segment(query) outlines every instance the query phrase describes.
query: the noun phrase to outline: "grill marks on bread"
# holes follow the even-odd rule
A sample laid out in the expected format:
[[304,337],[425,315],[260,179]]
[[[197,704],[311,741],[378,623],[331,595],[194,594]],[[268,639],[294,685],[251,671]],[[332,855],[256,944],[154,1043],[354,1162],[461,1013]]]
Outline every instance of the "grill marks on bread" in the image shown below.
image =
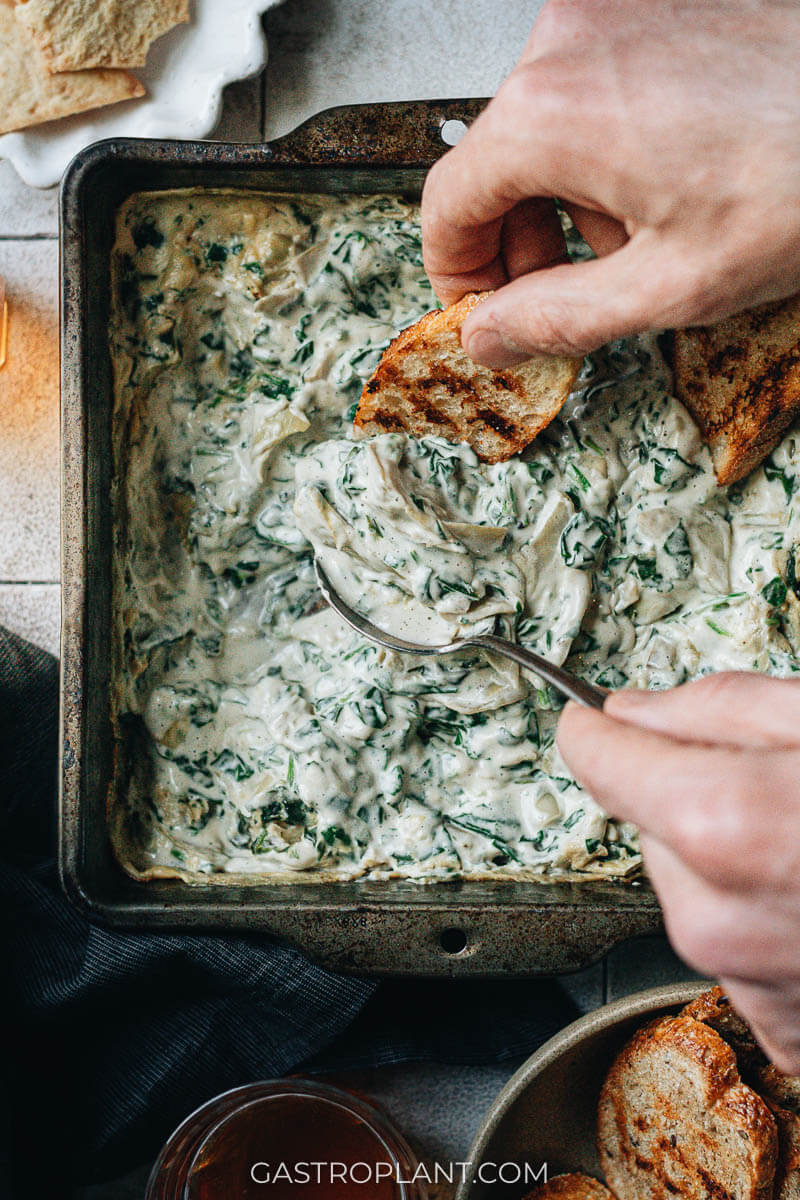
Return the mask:
[[355,418],[355,429],[364,434],[403,431],[418,437],[435,435],[469,444],[481,460],[492,463],[506,460],[527,446],[558,413],[574,385],[582,360],[562,356],[538,355],[517,367],[499,371],[475,363],[461,347],[461,329],[468,314],[491,293],[471,293],[446,309],[431,311],[395,338],[385,352],[377,368],[364,387]]
[[755,1040],[748,1026],[733,1009],[722,988],[715,987],[697,998],[683,1009],[683,1013],[715,1030],[733,1050],[743,1079],[764,1098],[776,1122],[778,1139],[778,1159],[774,1189],[774,1200],[800,1200],[800,1078],[785,1075],[772,1065]]
[[603,1085],[598,1108],[597,1149],[607,1182],[619,1200],[666,1200],[673,1195],[693,1200],[768,1200],[772,1198],[777,1156],[777,1124],[765,1101],[741,1080],[733,1050],[713,1029],[689,1016],[659,1018],[638,1031],[617,1057]]
[[719,324],[676,331],[671,337],[671,354],[675,377],[675,393],[690,411],[710,448],[718,483],[728,486],[753,470],[774,447],[800,412],[800,295],[783,301],[767,304],[726,319]]

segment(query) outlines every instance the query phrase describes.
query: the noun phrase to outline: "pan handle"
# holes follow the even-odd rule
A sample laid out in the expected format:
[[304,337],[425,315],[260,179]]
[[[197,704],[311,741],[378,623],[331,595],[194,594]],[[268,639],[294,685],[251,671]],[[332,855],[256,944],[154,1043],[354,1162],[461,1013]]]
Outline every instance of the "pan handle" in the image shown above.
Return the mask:
[[312,117],[288,134],[266,144],[261,150],[268,161],[283,165],[378,165],[428,168],[456,140],[462,126],[469,125],[486,105],[489,99],[444,99],[341,106],[326,110]]

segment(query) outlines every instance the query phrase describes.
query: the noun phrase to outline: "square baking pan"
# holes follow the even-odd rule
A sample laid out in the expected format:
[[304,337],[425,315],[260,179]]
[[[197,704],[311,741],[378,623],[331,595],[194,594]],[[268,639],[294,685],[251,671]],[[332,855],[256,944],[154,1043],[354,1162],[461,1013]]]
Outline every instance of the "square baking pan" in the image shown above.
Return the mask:
[[112,511],[111,500],[112,373],[107,338],[110,297],[110,258],[118,206],[133,192],[182,188],[235,188],[270,192],[391,193],[418,198],[426,170],[445,149],[446,122],[470,123],[486,102],[450,100],[353,106],[328,110],[284,138],[263,146],[123,139],[97,143],[78,155],[67,172],[61,190],[62,374],[62,619],[60,813],[60,871],[68,896],[90,919],[120,928],[265,932],[291,941],[331,968],[365,973],[434,976],[518,976],[574,970],[591,963],[622,939],[659,930],[662,914],[647,882],[452,881],[423,885],[405,880],[232,885],[184,883],[176,878],[137,882],[117,864],[109,839],[106,808],[114,755],[110,700]]

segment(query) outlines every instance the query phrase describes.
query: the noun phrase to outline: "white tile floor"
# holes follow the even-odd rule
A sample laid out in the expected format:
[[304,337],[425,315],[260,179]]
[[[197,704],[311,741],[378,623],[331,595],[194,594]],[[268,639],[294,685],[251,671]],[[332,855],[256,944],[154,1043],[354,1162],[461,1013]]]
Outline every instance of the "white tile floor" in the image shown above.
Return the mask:
[[[490,95],[518,57],[540,2],[529,0],[454,0],[437,5],[411,0],[288,0],[265,19],[271,55],[264,75],[229,87],[215,138],[255,142],[285,132],[316,111],[337,104],[377,100]],[[8,164],[0,162],[0,273],[6,278],[12,315],[8,365],[0,374],[0,622],[57,652],[59,611],[58,524],[58,448],[57,199],[55,191],[37,192],[21,184]],[[481,1070],[431,1066],[404,1067],[378,1073],[364,1083],[431,1152],[453,1157],[463,1155],[487,1105],[514,1068],[511,1064]],[[632,990],[690,974],[660,938],[650,938],[615,951],[605,962],[563,981],[583,1011]],[[140,1170],[126,1182],[81,1192],[84,1200],[121,1200],[142,1194],[143,1174]]]

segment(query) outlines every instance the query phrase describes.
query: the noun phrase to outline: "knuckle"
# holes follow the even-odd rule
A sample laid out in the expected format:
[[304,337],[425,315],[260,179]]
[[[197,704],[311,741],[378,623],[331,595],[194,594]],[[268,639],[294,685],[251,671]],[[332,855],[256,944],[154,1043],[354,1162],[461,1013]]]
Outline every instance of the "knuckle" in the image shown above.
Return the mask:
[[666,325],[701,325],[710,324],[721,319],[731,311],[730,296],[726,293],[717,268],[707,262],[705,256],[698,254],[695,248],[685,247],[683,251],[672,259],[672,268],[662,275],[658,285],[663,301],[663,308],[659,320]]
[[[520,113],[527,114],[536,113],[537,124],[550,116],[563,120],[572,92],[569,83],[569,73],[563,60],[553,57],[544,57],[520,65],[512,72],[501,86],[494,101],[496,117],[505,119],[518,117]],[[546,126],[542,126],[543,133]]]
[[674,835],[675,850],[687,866],[707,880],[731,887],[748,886],[758,875],[762,866],[757,848],[756,819],[753,814],[754,782],[752,768],[743,764],[740,777],[721,782],[713,794],[699,796],[696,802],[681,813]]
[[447,156],[444,155],[430,167],[424,181],[421,199],[421,214],[423,233],[437,215],[438,203],[444,181],[445,168],[443,164]]
[[500,87],[494,102],[496,112],[506,115],[508,110],[515,112],[519,109],[527,109],[539,96],[541,71],[532,63],[525,63],[515,68]]
[[540,38],[545,38],[551,43],[559,39],[567,37],[574,31],[576,20],[576,12],[574,0],[548,0],[538,17],[536,23],[536,31]]
[[717,672],[707,675],[688,686],[695,695],[711,702],[721,702],[721,706],[734,699],[738,694],[743,679],[747,678],[746,673],[742,672],[726,671],[728,672]]
[[552,354],[579,356],[600,346],[606,338],[584,322],[583,317],[569,301],[550,297],[525,314],[525,327],[526,340],[537,349]]

